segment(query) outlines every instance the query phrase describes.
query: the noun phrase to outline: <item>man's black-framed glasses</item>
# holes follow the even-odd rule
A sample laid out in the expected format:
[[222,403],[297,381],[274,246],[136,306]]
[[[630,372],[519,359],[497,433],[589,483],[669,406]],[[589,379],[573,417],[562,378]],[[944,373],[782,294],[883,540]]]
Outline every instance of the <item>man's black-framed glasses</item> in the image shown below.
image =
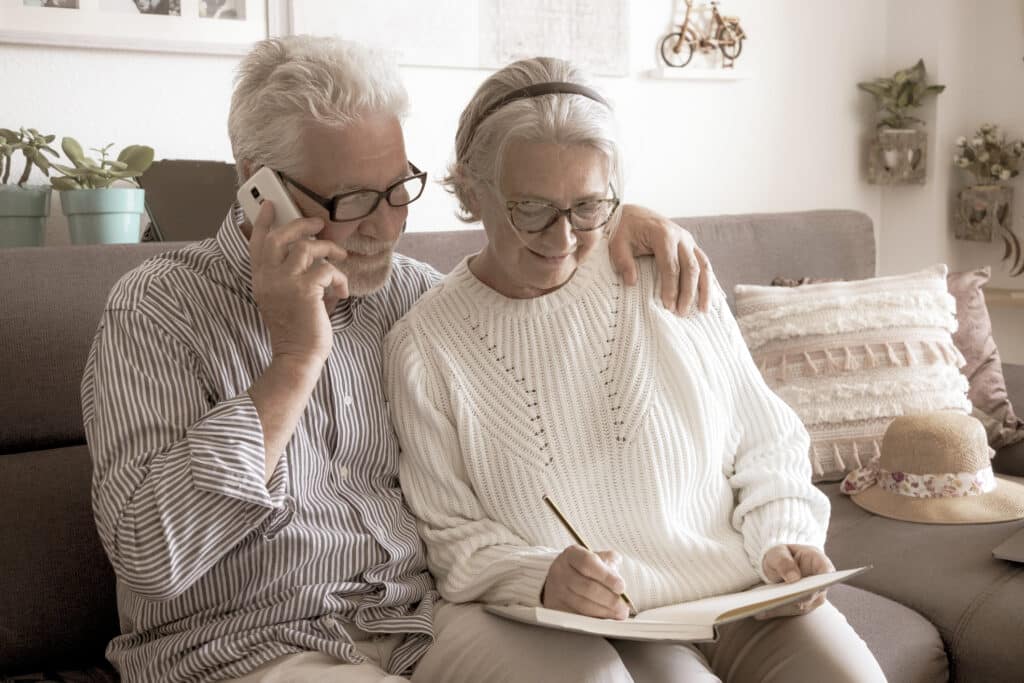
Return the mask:
[[292,185],[328,211],[332,221],[338,222],[355,220],[366,217],[375,211],[383,198],[391,207],[401,207],[410,204],[421,196],[425,186],[427,174],[409,162],[411,174],[395,182],[382,191],[367,189],[359,189],[339,194],[329,198],[325,198],[283,173],[277,172],[282,180]]
[[585,232],[600,229],[609,223],[619,205],[620,201],[616,196],[606,198],[582,200],[565,209],[561,209],[547,202],[535,200],[510,200],[505,202],[509,221],[514,228],[521,232],[535,234],[542,232],[556,223],[561,216],[565,216],[574,230]]

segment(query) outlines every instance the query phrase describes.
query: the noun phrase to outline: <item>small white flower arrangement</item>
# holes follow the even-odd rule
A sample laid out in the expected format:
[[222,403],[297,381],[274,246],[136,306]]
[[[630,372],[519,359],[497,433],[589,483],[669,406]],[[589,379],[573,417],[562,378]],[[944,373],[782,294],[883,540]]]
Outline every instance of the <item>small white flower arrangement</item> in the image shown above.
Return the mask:
[[963,169],[979,184],[1007,181],[1017,176],[1024,156],[1024,140],[1018,139],[1012,140],[1001,134],[998,125],[986,123],[982,125],[972,138],[961,136],[956,139],[953,160],[955,166]]

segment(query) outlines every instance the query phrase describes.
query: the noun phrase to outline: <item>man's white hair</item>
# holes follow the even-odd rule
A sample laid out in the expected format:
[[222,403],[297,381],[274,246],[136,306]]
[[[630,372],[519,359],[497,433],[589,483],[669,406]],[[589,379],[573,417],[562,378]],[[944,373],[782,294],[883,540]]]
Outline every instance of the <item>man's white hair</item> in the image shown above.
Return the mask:
[[481,116],[508,93],[530,85],[548,82],[565,82],[592,87],[582,70],[563,60],[545,57],[536,57],[515,62],[493,74],[480,86],[461,115],[456,136],[456,156],[443,183],[459,202],[458,218],[468,223],[480,220],[470,207],[475,185],[490,183],[500,188],[504,157],[509,144],[514,141],[545,142],[563,145],[582,145],[594,147],[605,154],[609,163],[610,179],[620,198],[623,190],[623,173],[614,113],[608,106],[581,95],[560,93],[516,100],[499,108],[481,121]]
[[284,172],[296,173],[301,165],[300,137],[304,123],[314,121],[343,128],[365,115],[381,113],[404,117],[408,109],[408,96],[395,63],[386,53],[352,42],[330,37],[297,35],[260,41],[241,61],[236,75],[228,122],[228,130],[240,182],[244,180],[243,161],[251,162],[254,170],[265,165]]

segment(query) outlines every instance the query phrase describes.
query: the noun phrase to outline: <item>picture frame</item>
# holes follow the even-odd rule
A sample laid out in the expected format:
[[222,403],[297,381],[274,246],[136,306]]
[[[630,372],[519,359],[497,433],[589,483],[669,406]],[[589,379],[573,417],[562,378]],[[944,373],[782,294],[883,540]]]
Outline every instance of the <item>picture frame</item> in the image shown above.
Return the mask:
[[267,0],[0,0],[0,43],[201,54],[243,55],[254,43],[267,37]]

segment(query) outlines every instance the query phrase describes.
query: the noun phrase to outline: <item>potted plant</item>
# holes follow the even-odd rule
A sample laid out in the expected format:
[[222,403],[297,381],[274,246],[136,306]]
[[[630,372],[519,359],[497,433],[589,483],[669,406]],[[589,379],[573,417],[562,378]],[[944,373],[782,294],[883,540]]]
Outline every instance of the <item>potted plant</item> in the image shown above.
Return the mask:
[[[0,127],[0,247],[41,246],[44,240],[46,219],[49,213],[51,189],[45,185],[26,185],[33,167],[39,168],[45,176],[51,166],[45,155],[59,156],[57,152],[48,145],[55,139],[55,135],[43,135],[33,128],[20,128],[18,132]],[[15,185],[9,184],[16,151],[24,157],[24,167]]]
[[970,185],[958,193],[958,206],[954,222],[956,238],[990,242],[997,229],[1003,238],[1006,249],[1004,258],[1013,258],[1012,274],[1019,275],[1023,267],[1020,244],[1012,231],[1013,188],[1006,182],[1018,176],[1024,159],[1024,140],[1007,138],[995,124],[983,124],[971,138],[961,136],[956,140],[953,161],[956,166],[964,170],[969,178]]
[[[139,187],[136,179],[153,163],[154,151],[149,146],[133,145],[125,147],[115,159],[108,157],[112,144],[91,151],[99,153],[99,160],[86,156],[80,144],[73,138],[63,137],[61,147],[72,166],[53,164],[52,168],[61,175],[50,180],[53,188],[59,190],[63,212],[68,218],[71,242],[75,244],[101,244],[138,242],[140,237],[140,217],[144,210],[144,190]],[[118,180],[128,186],[111,187]]]
[[879,109],[880,118],[877,135],[870,143],[868,165],[868,182],[879,184],[924,183],[926,174],[927,133],[912,126],[925,123],[907,113],[921,106],[926,98],[942,92],[946,86],[927,84],[924,60],[919,60],[914,66],[898,71],[890,77],[858,83],[858,87],[874,96]]

